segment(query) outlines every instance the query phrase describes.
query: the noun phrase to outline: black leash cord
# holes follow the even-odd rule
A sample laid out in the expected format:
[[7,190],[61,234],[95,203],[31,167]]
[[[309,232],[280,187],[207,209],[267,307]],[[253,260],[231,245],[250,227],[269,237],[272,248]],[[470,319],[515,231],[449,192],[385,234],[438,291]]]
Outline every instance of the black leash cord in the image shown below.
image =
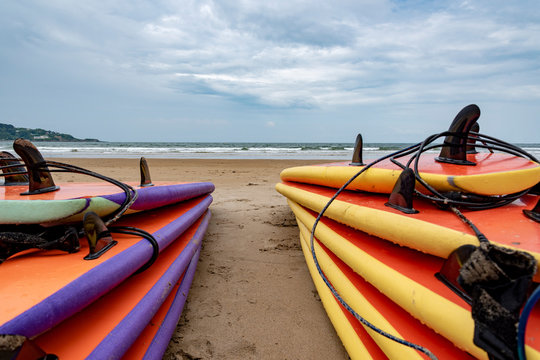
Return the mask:
[[[316,256],[314,244],[314,236],[317,225],[325,212],[331,204],[355,179],[372,166],[390,157],[391,162],[404,169],[409,168],[413,163],[415,178],[428,190],[435,196],[425,195],[415,190],[416,194],[429,200],[447,205],[457,205],[466,207],[472,210],[481,210],[505,205],[526,194],[528,190],[513,194],[493,197],[487,196],[479,196],[486,201],[479,203],[453,200],[440,193],[421,178],[418,169],[418,165],[421,154],[427,151],[444,146],[454,146],[450,144],[430,145],[436,139],[446,136],[458,136],[463,138],[463,135],[448,131],[437,134],[431,135],[422,142],[403,149],[382,157],[365,166],[340,187],[319,213],[313,225],[310,236],[310,241],[312,256],[319,274],[336,299],[359,321],[376,332],[394,341],[422,352],[432,359],[436,359],[435,355],[427,349],[421,346],[396,337],[383,331],[367,321],[352,309],[341,297],[323,273]],[[492,153],[493,149],[505,152],[520,157],[527,157],[533,161],[538,162],[536,158],[518,147],[497,139],[477,133],[472,133],[477,141],[485,142],[483,146],[475,143],[475,147],[488,148]],[[463,221],[471,227],[480,241],[487,240],[474,224],[470,221],[455,207],[451,206],[452,211]],[[396,159],[412,154],[406,165],[399,163]]]
[[159,245],[157,241],[153,235],[149,233],[144,230],[134,227],[126,226],[113,226],[107,229],[112,233],[126,234],[129,235],[140,236],[148,240],[152,246],[153,250],[153,253],[150,259],[142,266],[134,273],[136,274],[140,273],[147,269],[155,262],[158,257],[160,249],[159,250]]
[[[432,142],[441,137],[448,136],[459,136],[463,138],[463,135],[446,131],[441,133],[432,135],[425,140],[417,147],[390,158],[390,161],[404,170],[412,165],[415,174],[416,180],[435,196],[426,195],[415,190],[415,194],[427,200],[439,203],[445,206],[450,205],[464,207],[470,210],[484,210],[498,207],[506,205],[526,194],[528,190],[516,193],[496,196],[475,195],[477,202],[452,199],[438,191],[421,178],[418,168],[419,161],[422,154],[430,150],[440,148],[444,146],[453,146],[450,144],[440,144],[430,145]],[[473,133],[477,142],[481,138],[487,137],[486,143],[493,144],[494,146],[475,144],[475,147],[501,151],[519,157],[526,157],[533,161],[537,162],[535,157],[518,147],[500,140],[478,133]],[[404,165],[397,160],[397,158],[413,154]]]
[[337,291],[325,276],[320,266],[315,252],[314,243],[314,235],[316,227],[323,215],[330,205],[348,185],[364,172],[377,163],[408,150],[418,146],[419,143],[380,158],[365,166],[345,183],[342,187],[341,186],[320,212],[315,221],[310,234],[310,243],[312,256],[318,272],[321,277],[338,302],[344,307],[360,322],[379,334],[391,340],[419,351],[427,355],[430,359],[435,360],[438,358],[428,349],[421,346],[399,338],[380,329],[369,322],[348,305],[346,301],[341,297]]
[[47,161],[45,165],[57,168],[62,170],[48,170],[51,172],[68,172],[77,173],[94,177],[106,181],[115,185],[122,189],[126,196],[120,207],[113,213],[109,215],[109,219],[104,223],[107,226],[118,220],[129,208],[136,200],[138,195],[136,190],[131,186],[117,180],[83,168],[68,164],[52,161]]

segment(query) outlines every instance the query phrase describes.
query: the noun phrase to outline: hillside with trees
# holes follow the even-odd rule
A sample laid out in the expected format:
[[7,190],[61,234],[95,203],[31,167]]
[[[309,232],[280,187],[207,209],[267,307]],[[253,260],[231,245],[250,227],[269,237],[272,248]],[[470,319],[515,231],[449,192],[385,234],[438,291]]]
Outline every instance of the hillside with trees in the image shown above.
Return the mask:
[[0,123],[0,140],[14,140],[18,138],[23,138],[32,141],[40,141],[63,142],[97,142],[97,139],[80,139],[76,138],[71,135],[37,128],[38,129],[20,128],[14,127],[13,125]]

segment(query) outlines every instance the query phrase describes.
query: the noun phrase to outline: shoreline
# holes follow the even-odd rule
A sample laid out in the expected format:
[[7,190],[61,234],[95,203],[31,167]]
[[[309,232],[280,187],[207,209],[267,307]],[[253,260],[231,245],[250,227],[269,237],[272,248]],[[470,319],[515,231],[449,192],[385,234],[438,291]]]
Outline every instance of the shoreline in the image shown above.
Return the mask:
[[[278,359],[349,359],[320,302],[301,251],[296,221],[284,198],[273,188],[279,180],[279,172],[287,167],[328,162],[323,160],[223,159],[152,159],[147,159],[152,181],[210,181],[216,185],[211,206],[212,218],[203,242],[200,259],[181,319],[170,343],[164,359]],[[139,182],[139,159],[81,158],[57,158],[56,161],[73,164],[125,182]],[[54,173],[55,182],[100,181],[82,175]]]

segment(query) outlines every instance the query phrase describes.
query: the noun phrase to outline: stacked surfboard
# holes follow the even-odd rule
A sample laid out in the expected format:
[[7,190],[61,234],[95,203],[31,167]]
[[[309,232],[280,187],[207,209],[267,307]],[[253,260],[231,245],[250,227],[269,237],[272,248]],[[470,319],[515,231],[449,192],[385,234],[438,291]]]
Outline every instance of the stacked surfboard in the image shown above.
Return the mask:
[[[389,205],[397,180],[405,169],[387,160],[378,163],[366,170],[333,200],[337,190],[363,168],[364,164],[335,163],[316,166],[301,166],[283,170],[276,190],[285,196],[298,222],[301,243],[309,270],[327,313],[351,358],[356,359],[424,359],[430,356],[440,359],[488,358],[489,354],[475,343],[475,322],[472,317],[470,300],[436,277],[459,248],[466,246],[477,248],[481,245],[476,233],[453,212],[418,196],[413,198],[413,208],[401,209]],[[462,209],[461,213],[478,228],[494,246],[524,252],[532,259],[540,260],[540,224],[525,213],[538,212],[539,195],[526,191],[540,183],[540,166],[537,162],[510,154],[482,152],[466,155],[467,165],[436,161],[434,154],[424,153],[418,161],[417,172],[424,181],[438,191],[489,196],[498,199],[509,194],[518,194],[514,200],[502,206],[478,211]],[[540,359],[540,310],[535,306],[528,320],[524,338],[526,359]],[[535,289],[540,276],[535,273],[529,292]],[[425,193],[427,188],[417,182],[415,186],[418,192]],[[492,358],[508,358],[492,353]],[[408,164],[406,156],[399,161]],[[320,221],[315,222],[322,210]]]
[[[0,263],[0,349],[3,341],[22,339],[20,346],[12,347],[12,358],[25,358],[23,354],[55,355],[62,359],[105,359],[128,358],[161,359],[179,319],[193,278],[204,236],[211,216],[208,208],[212,201],[213,184],[208,182],[194,183],[162,184],[141,187],[133,186],[135,201],[130,202],[126,212],[110,226],[112,234],[101,234],[111,237],[114,244],[93,259],[88,261],[89,245],[84,236],[79,239],[78,251],[65,252],[60,249],[30,249],[16,252]],[[28,231],[39,236],[39,231],[73,226],[78,230],[85,214],[90,211],[105,219],[113,215],[126,201],[127,194],[114,185],[98,183],[59,184],[59,190],[31,195],[20,195],[29,188],[23,185],[0,186],[0,237],[5,236],[0,246],[14,246],[7,237]]]

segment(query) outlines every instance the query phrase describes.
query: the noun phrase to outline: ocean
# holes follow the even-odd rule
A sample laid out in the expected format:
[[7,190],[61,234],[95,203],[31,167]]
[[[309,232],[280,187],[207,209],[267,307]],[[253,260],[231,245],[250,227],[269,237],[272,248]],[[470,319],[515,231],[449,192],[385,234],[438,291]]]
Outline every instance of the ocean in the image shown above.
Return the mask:
[[[347,160],[351,159],[354,146],[354,143],[224,143],[166,142],[33,142],[45,158],[138,158],[142,156],[149,158],[208,159],[268,159]],[[413,144],[403,143],[364,143],[363,159],[375,159]],[[537,158],[540,158],[540,143],[528,144],[516,144]],[[8,151],[14,154],[11,141],[0,141],[0,151]]]

